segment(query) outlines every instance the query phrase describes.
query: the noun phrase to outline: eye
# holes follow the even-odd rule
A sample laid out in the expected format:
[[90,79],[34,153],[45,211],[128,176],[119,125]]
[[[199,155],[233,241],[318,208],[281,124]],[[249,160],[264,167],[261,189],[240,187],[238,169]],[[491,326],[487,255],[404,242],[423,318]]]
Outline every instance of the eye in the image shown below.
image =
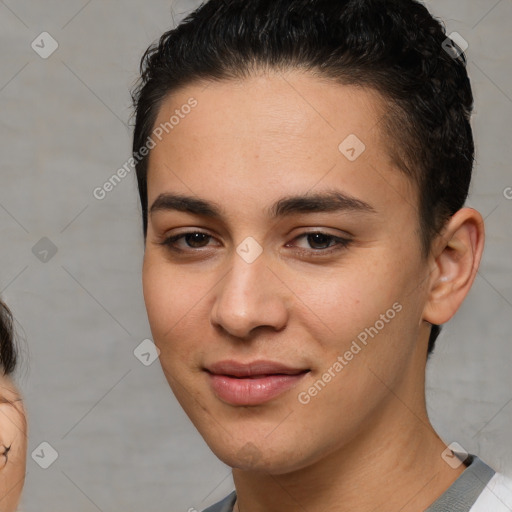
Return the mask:
[[[305,238],[310,247],[299,247],[300,252],[306,253],[309,255],[324,255],[347,248],[352,241],[349,239],[318,231],[304,233],[293,240],[296,241]],[[170,236],[158,244],[166,247],[175,252],[194,252],[194,250],[205,248],[209,246],[210,240],[214,238],[213,236],[201,231],[192,231]],[[291,246],[287,243],[287,247]]]
[[332,253],[332,252],[344,249],[348,247],[352,241],[350,239],[339,237],[320,231],[316,231],[312,232],[308,232],[298,236],[293,240],[305,239],[311,249],[298,246],[302,252],[315,255],[323,255]]
[[[176,251],[185,251],[189,249],[196,249],[206,247],[212,236],[206,233],[198,231],[193,231],[171,236],[159,243],[162,245]],[[178,243],[182,241],[186,244],[179,247]]]

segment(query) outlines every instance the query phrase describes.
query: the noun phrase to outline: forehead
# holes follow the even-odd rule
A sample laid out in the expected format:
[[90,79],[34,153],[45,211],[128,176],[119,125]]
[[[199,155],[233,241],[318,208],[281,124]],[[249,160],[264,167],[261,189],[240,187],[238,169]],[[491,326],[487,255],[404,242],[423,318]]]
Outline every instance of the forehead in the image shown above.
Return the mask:
[[165,100],[159,110],[155,126],[164,125],[183,108],[193,95],[198,105],[173,128],[167,137],[169,143],[183,134],[183,126],[186,125],[188,142],[199,144],[206,139],[220,143],[224,137],[237,136],[232,142],[243,141],[245,148],[292,149],[294,138],[300,143],[307,141],[311,144],[303,147],[306,154],[313,149],[315,142],[324,141],[325,148],[329,142],[336,151],[341,138],[351,134],[367,139],[379,138],[378,125],[385,110],[385,105],[378,93],[370,89],[339,84],[296,71],[284,73],[270,72],[257,75],[247,79],[212,82],[190,86],[173,93]]
[[221,199],[245,197],[247,205],[277,198],[283,194],[298,194],[334,187],[354,196],[363,196],[384,206],[387,201],[415,203],[415,192],[409,180],[392,163],[387,136],[382,131],[381,121],[387,105],[375,91],[326,81],[305,73],[294,71],[285,73],[268,73],[237,81],[225,81],[196,84],[181,89],[167,97],[160,108],[154,127],[160,134],[150,154],[148,169],[148,200],[150,204],[163,189],[177,188],[180,192]]

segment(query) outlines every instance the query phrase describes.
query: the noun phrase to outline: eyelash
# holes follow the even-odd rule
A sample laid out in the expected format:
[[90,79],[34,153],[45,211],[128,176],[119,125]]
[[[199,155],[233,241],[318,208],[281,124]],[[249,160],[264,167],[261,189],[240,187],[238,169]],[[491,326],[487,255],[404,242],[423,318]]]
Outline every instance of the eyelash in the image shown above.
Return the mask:
[[[313,231],[309,232],[306,232],[294,238],[294,240],[313,235],[322,235],[332,241],[336,242],[335,245],[322,249],[311,249],[311,250],[299,248],[300,253],[310,256],[322,256],[329,255],[335,252],[343,250],[349,247],[352,242],[350,239],[339,237],[320,231]],[[202,247],[198,248],[189,248],[189,250],[180,249],[175,246],[176,242],[190,235],[200,234],[213,239],[213,236],[201,231],[191,231],[171,236],[160,242],[157,243],[176,253],[195,252],[205,248]]]
[[1,455],[5,456],[6,460],[7,463],[8,457],[8,453],[10,450],[12,445],[8,446],[4,446],[5,449]]

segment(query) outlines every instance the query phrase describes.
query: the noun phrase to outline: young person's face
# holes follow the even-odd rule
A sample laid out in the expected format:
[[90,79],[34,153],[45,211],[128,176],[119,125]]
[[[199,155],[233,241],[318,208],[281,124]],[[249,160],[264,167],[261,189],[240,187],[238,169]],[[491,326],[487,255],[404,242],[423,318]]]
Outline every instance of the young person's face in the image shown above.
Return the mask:
[[[376,93],[364,89],[323,82],[308,75],[292,72],[285,75],[271,74],[250,79],[189,86],[172,95],[162,105],[154,128],[168,121],[178,108],[181,113],[179,123],[151,150],[148,173],[149,219],[143,271],[144,294],[154,341],[159,348],[162,368],[179,402],[216,455],[232,467],[264,469],[277,474],[302,468],[365,436],[368,443],[383,443],[371,433],[383,425],[418,420],[414,411],[422,408],[425,359],[429,327],[423,315],[428,293],[429,265],[421,256],[416,187],[391,163],[389,145],[379,124],[384,108]],[[178,211],[162,198],[164,194],[186,196],[216,206],[220,216],[212,217],[205,211]],[[365,209],[341,202],[336,210],[314,207],[319,196],[329,193],[342,194],[367,205]],[[282,201],[297,196],[314,199],[297,208]],[[169,237],[197,232],[207,234],[178,239],[171,245],[161,244]],[[192,96],[198,103],[186,116],[181,108]],[[340,150],[339,145],[352,134],[365,144],[365,151],[352,136]],[[245,368],[253,368],[253,378],[240,378]],[[336,237],[350,241],[345,248]]]
[[10,378],[0,373],[0,512],[14,512],[17,508],[21,495],[25,479],[27,446],[27,427],[26,414],[19,390]]

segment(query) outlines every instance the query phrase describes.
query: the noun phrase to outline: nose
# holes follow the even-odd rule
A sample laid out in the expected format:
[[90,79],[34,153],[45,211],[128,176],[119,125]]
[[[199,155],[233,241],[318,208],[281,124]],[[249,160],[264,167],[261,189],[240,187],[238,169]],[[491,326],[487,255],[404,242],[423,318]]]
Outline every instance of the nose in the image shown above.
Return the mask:
[[242,339],[249,339],[257,327],[267,327],[279,332],[287,325],[288,316],[289,296],[290,292],[279,277],[269,266],[264,252],[260,255],[256,261],[249,263],[235,253],[231,270],[221,281],[216,289],[216,296],[211,312],[211,324],[223,330],[233,336]]

